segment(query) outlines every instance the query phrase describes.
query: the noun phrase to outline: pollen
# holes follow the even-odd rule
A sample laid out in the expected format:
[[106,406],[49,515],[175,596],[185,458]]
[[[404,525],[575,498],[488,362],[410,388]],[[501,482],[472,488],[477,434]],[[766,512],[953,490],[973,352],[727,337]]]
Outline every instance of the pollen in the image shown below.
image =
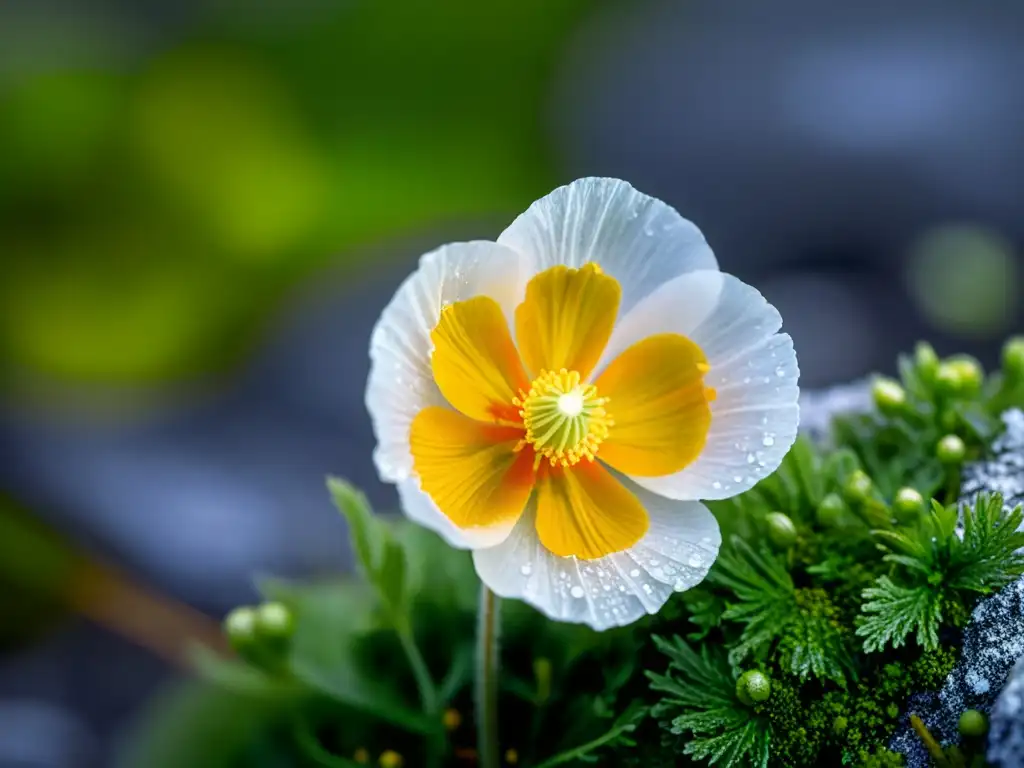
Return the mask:
[[521,450],[528,445],[535,449],[538,463],[546,458],[552,466],[573,466],[583,459],[593,461],[601,443],[607,436],[614,423],[606,409],[608,398],[599,397],[595,385],[582,382],[580,373],[562,368],[558,371],[543,371],[532,383],[528,392],[521,392],[513,401],[524,421],[526,434],[515,450]]

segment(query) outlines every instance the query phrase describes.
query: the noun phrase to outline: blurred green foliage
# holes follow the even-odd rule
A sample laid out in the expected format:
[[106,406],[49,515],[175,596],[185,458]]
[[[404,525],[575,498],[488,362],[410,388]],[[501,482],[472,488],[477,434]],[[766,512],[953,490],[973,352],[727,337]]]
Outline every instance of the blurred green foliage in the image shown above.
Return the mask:
[[[104,384],[155,383],[223,370],[247,349],[292,285],[329,265],[359,266],[373,244],[460,219],[514,214],[554,184],[544,130],[549,82],[566,39],[587,4],[582,0],[505,0],[484,4],[461,0],[440,6],[411,0],[393,3],[360,1],[281,7],[274,22],[265,4],[199,3],[181,30],[143,33],[131,25],[101,31],[87,9],[51,22],[63,39],[82,38],[54,52],[44,46],[45,17],[0,12],[9,59],[16,48],[18,67],[0,68],[0,255],[0,355],[31,382],[40,378]],[[18,46],[20,28],[41,51]]]
[[67,613],[66,588],[82,559],[57,534],[4,497],[0,496],[0,596],[0,651],[32,641],[62,620]]

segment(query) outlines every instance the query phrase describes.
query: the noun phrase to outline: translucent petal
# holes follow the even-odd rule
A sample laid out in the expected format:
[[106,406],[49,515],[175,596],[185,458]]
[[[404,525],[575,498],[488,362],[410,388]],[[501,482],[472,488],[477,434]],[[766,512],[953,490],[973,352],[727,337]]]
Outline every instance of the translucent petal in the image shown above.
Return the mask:
[[441,512],[429,496],[423,492],[418,479],[410,478],[397,484],[401,507],[406,516],[415,522],[438,533],[452,546],[459,549],[470,549],[493,546],[505,540],[516,524],[516,518],[505,519],[489,526],[459,528]]
[[583,377],[588,376],[600,358],[612,332],[617,315],[621,291],[619,283],[591,262],[578,269],[561,266],[552,267],[534,276],[527,285],[524,301],[516,310],[516,339],[523,360],[535,377],[542,371],[576,370]]
[[532,273],[558,265],[580,267],[589,262],[597,263],[607,274],[618,280],[622,288],[620,311],[624,313],[664,282],[688,271],[718,269],[715,257],[698,228],[665,203],[641,193],[624,181],[605,178],[584,178],[557,189],[534,203],[501,234],[497,242],[514,248],[530,260]]
[[646,614],[658,612],[673,592],[686,590],[701,582],[717,556],[721,540],[719,528],[712,514],[701,503],[674,501],[660,497],[624,480],[627,487],[644,504],[650,519],[650,526],[644,537],[629,550],[590,561],[553,555],[541,545],[534,528],[535,509],[529,508],[506,539],[497,546],[475,550],[473,556],[477,572],[488,587],[501,596],[524,600],[555,620],[584,623],[598,630],[629,624]]
[[495,300],[487,296],[478,296],[471,299],[455,302],[444,307],[438,324],[431,334],[434,349],[430,360],[435,381],[448,402],[466,416],[485,422],[506,422],[521,423],[518,408],[513,405],[514,398],[530,386],[500,306]]
[[569,468],[542,467],[537,483],[536,524],[538,537],[546,549],[559,556],[577,556],[584,560],[593,560],[614,552],[621,551],[637,543],[647,531],[650,522],[642,505],[601,463],[584,460]]
[[711,413],[703,379],[707,360],[698,346],[680,334],[658,334],[639,341],[614,359],[595,382],[599,396],[608,399],[606,407],[614,422],[606,439],[601,443],[597,456],[603,462],[626,474],[657,476],[677,472],[698,457],[707,439]]
[[370,348],[371,368],[365,399],[377,440],[374,458],[379,473],[385,481],[397,482],[412,476],[412,459],[409,449],[409,432],[412,419],[426,407],[447,405],[434,381],[430,365],[431,331],[438,323],[443,305],[481,295],[491,296],[501,307],[508,321],[523,296],[527,276],[520,256],[506,247],[494,243],[480,241],[447,245],[423,256],[417,270],[407,278],[383,312],[372,334]]
[[778,312],[755,289],[721,272],[696,272],[678,277],[661,287],[619,323],[610,342],[605,358],[647,336],[674,332],[688,337],[702,349],[710,366],[703,382],[716,391],[706,444],[696,460],[677,473],[660,477],[633,477],[639,483],[655,492],[677,499],[715,499],[729,497],[752,487],[759,480],[776,469],[795,439],[799,420],[798,397],[798,365],[790,337],[777,333],[782,323]]

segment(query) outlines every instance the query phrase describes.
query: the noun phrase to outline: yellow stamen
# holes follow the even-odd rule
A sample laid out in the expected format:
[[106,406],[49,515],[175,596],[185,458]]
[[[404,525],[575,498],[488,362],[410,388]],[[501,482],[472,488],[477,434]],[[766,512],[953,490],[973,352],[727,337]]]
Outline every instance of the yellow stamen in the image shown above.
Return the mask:
[[605,408],[609,398],[598,397],[595,385],[582,383],[580,373],[563,368],[557,372],[544,370],[532,383],[529,392],[520,392],[520,396],[513,399],[526,428],[525,438],[515,447],[519,451],[529,445],[536,451],[537,462],[546,457],[552,466],[572,466],[584,458],[592,461],[601,443],[608,436],[609,428],[615,424]]

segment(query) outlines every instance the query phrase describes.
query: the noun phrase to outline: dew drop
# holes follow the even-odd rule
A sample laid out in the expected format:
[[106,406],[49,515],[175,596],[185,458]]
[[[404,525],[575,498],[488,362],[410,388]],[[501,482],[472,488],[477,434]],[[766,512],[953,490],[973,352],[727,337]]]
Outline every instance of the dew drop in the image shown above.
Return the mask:
[[570,592],[573,597],[578,599],[584,597],[584,591],[582,587],[578,586],[573,586],[570,591]]
[[743,479],[742,475],[736,475],[734,476],[733,477],[733,481],[737,483],[742,483]]
[[660,561],[656,559],[652,559],[649,564],[653,567],[656,567],[660,565]]
[[703,562],[702,558],[696,555],[694,555],[689,558],[688,562],[691,567],[698,568],[702,566]]
[[712,486],[715,490],[719,490],[723,487],[722,486],[721,482],[717,481],[713,481]]
[[630,571],[630,576],[634,578],[635,578],[639,577],[640,573],[639,569],[634,569]]
[[653,590],[650,584],[646,583],[645,582],[642,586],[644,593],[649,595],[651,594]]
[[774,438],[770,436],[765,436],[762,441],[762,444],[767,447],[773,446],[775,442]]
[[750,464],[754,464],[756,460],[756,456],[752,453],[748,453],[746,459],[747,463]]
[[780,366],[776,368],[775,373],[777,377],[781,378],[785,377],[786,374],[785,369]]
[[532,567],[530,563],[524,563],[520,568],[520,573],[524,576],[529,576],[532,572]]
[[610,584],[605,583],[603,586],[604,591],[611,591],[612,588]]

